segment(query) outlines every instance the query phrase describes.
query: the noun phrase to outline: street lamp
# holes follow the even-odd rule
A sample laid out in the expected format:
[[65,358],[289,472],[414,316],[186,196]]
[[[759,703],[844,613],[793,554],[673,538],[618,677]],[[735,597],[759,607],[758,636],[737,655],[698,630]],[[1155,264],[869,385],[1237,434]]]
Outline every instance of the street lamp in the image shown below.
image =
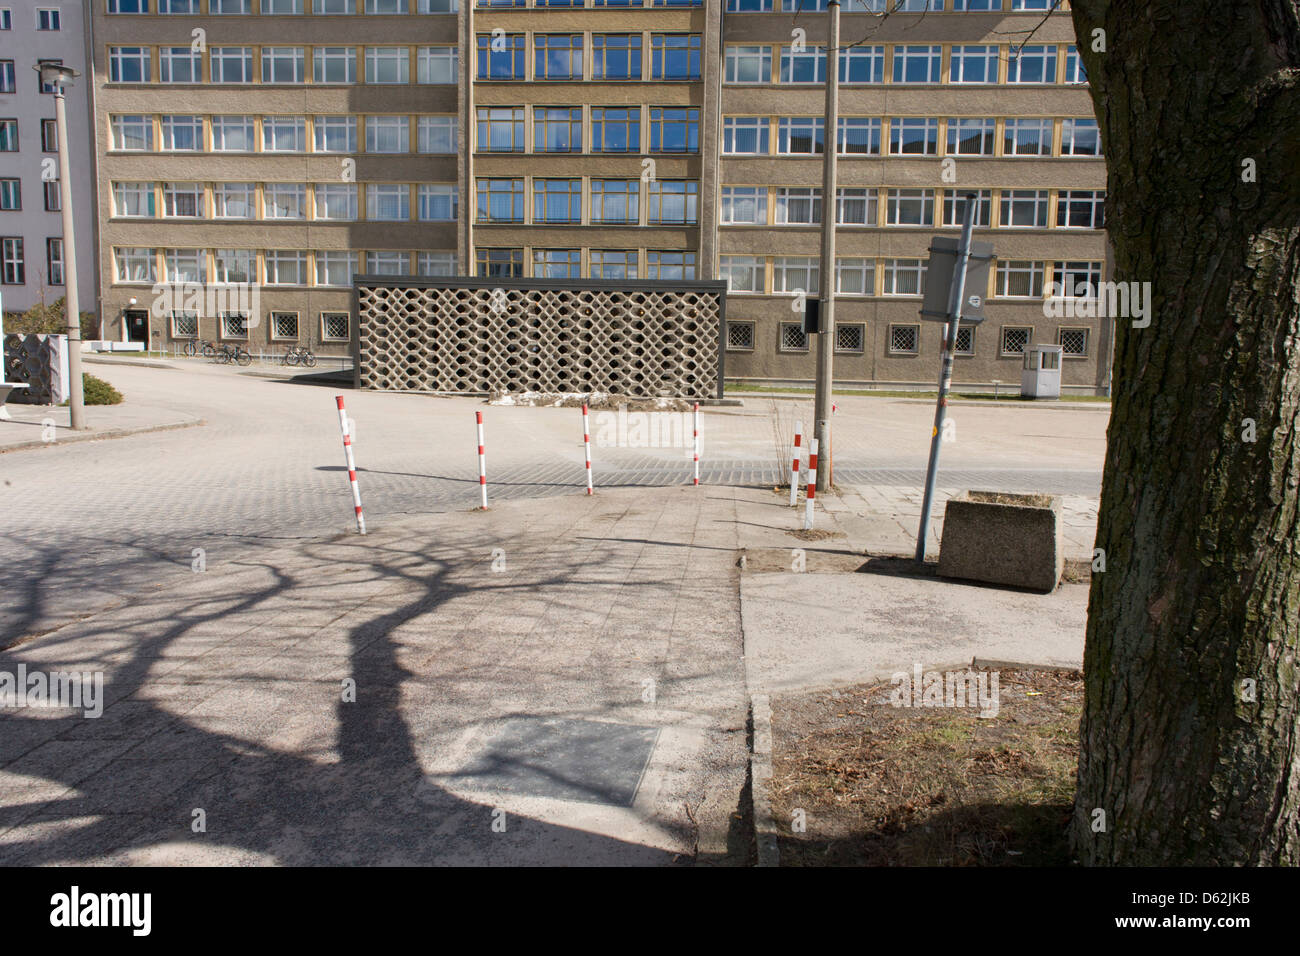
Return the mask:
[[59,176],[63,239],[63,275],[65,290],[65,307],[68,344],[70,388],[69,399],[70,425],[73,430],[85,429],[83,385],[81,369],[81,340],[75,243],[67,126],[64,89],[79,73],[71,68],[49,61],[39,61],[34,68],[39,74],[43,89],[52,89],[55,100]]

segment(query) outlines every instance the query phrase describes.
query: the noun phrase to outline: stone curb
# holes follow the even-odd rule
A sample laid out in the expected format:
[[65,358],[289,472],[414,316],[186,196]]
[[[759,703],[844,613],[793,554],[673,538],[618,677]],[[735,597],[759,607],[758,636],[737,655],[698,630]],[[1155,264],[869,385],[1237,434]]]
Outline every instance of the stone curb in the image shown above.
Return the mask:
[[63,444],[120,438],[153,432],[176,430],[199,426],[206,426],[207,422],[201,418],[189,421],[136,427],[109,429],[101,432],[85,433],[71,433],[66,436],[61,436],[52,442],[37,440],[4,446],[0,446],[0,454],[29,449],[51,447]]
[[112,359],[82,355],[82,362],[90,364],[113,365],[124,365],[140,367],[170,369],[175,370],[177,367],[162,360],[132,359]]
[[750,756],[752,802],[758,867],[776,867],[780,865],[777,823],[772,817],[771,800],[771,783],[773,775],[772,752],[773,743],[770,699],[767,694],[751,695],[751,717],[753,725],[753,738]]

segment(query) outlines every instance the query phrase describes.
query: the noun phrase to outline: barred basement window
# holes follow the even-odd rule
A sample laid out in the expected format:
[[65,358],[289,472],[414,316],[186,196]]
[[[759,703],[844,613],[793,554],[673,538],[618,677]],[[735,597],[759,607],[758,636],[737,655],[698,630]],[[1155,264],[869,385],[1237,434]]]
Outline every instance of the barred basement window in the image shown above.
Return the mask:
[[752,351],[754,347],[754,338],[755,326],[753,322],[727,322],[727,350],[739,350]]
[[191,311],[175,311],[171,313],[172,319],[172,338],[196,338],[198,334],[198,313]]
[[248,318],[247,313],[237,312],[228,312],[221,315],[221,333],[223,338],[238,339],[246,339]]
[[865,330],[864,326],[859,324],[849,325],[837,324],[835,329],[836,337],[835,352],[860,353],[864,352]]
[[1058,343],[1062,347],[1064,357],[1087,357],[1088,329],[1084,328],[1063,328],[1058,330]]
[[298,335],[298,314],[294,312],[271,312],[272,339],[296,339]]
[[956,340],[954,354],[959,355],[971,356],[974,355],[974,348],[975,330],[971,327],[959,327]]
[[349,337],[350,313],[328,312],[321,313],[323,337],[325,341],[334,341],[347,340]]
[[897,354],[919,354],[919,325],[890,325],[888,344],[890,353]]
[[1032,333],[1032,328],[1022,327],[1003,327],[1002,334],[1001,352],[1003,356],[1014,355],[1023,355],[1026,346]]
[[779,351],[808,351],[808,337],[803,331],[800,323],[780,323]]

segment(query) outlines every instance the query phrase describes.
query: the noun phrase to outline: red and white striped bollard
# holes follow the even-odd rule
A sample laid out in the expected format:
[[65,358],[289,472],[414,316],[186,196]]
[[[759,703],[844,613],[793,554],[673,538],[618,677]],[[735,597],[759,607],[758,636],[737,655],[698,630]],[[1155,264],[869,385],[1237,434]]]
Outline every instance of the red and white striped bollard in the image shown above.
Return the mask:
[[693,404],[693,439],[694,461],[694,485],[699,486],[699,404],[697,402]]
[[588,405],[585,402],[582,407],[583,421],[586,479],[586,492],[589,496],[593,494],[593,483],[591,465],[591,452]]
[[790,507],[796,507],[799,480],[800,464],[799,458],[800,452],[802,428],[802,421],[795,420],[794,427],[792,474],[790,497]]
[[344,407],[344,396],[338,395],[336,400],[344,446],[346,462],[357,524],[359,533],[364,535],[366,531],[355,467],[349,424]]
[[476,420],[478,445],[479,479],[481,495],[481,509],[486,510],[488,506],[485,463],[485,447],[483,417],[482,411],[476,411]]
[[808,478],[804,524],[804,530],[812,530],[814,521],[814,504],[817,473],[818,447],[818,439],[814,437],[810,440],[808,467]]

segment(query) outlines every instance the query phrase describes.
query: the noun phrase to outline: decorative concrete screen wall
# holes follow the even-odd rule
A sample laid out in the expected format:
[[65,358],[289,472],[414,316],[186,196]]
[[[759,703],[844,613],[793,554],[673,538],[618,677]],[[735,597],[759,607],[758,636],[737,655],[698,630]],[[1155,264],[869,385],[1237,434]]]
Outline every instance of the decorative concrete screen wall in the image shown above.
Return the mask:
[[722,397],[725,282],[574,282],[357,276],[352,339],[356,386],[367,389],[451,392],[605,392],[638,397]]
[[0,381],[26,383],[30,388],[13,392],[9,401],[20,403],[57,405],[68,399],[70,391],[68,340],[67,335],[32,334],[10,334],[3,337],[3,372],[0,376]]

